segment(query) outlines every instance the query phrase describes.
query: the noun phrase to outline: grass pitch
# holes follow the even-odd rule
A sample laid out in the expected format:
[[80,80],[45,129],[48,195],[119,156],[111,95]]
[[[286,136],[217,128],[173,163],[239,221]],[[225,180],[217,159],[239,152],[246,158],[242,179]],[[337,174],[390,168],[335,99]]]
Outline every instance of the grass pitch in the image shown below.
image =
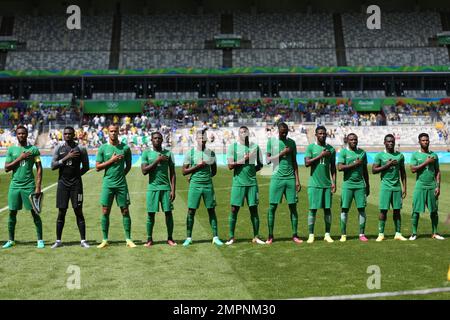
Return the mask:
[[[270,246],[251,244],[252,230],[247,206],[240,209],[236,231],[237,242],[234,246],[217,248],[209,242],[212,238],[207,213],[203,206],[197,211],[193,234],[194,244],[188,248],[180,246],[185,237],[187,192],[188,184],[178,169],[177,197],[174,204],[174,237],[179,245],[173,248],[165,244],[166,230],[163,214],[157,214],[154,232],[155,246],[149,249],[142,246],[146,237],[145,193],[147,178],[143,176],[138,168],[133,168],[127,178],[131,199],[132,235],[139,247],[132,249],[125,248],[121,215],[118,208],[114,206],[111,214],[110,237],[112,244],[109,248],[101,250],[94,247],[101,239],[99,195],[101,187],[102,173],[90,172],[84,177],[85,197],[84,211],[87,227],[87,236],[92,247],[88,250],[79,247],[79,236],[73,213],[69,208],[63,235],[65,247],[54,250],[49,248],[55,239],[57,210],[55,206],[56,187],[51,187],[45,194],[43,218],[45,250],[36,250],[36,234],[31,215],[26,211],[19,212],[16,233],[17,247],[0,250],[0,272],[5,275],[0,283],[0,299],[282,299],[424,289],[448,286],[447,273],[450,262],[450,226],[443,223],[450,209],[450,165],[441,165],[443,179],[441,188],[439,232],[448,239],[440,241],[430,239],[431,225],[428,213],[422,215],[419,224],[419,239],[414,242],[393,241],[394,227],[390,211],[385,233],[389,239],[379,244],[374,241],[377,234],[379,176],[370,175],[372,192],[368,200],[366,233],[370,240],[367,244],[358,241],[357,213],[354,206],[350,212],[348,226],[348,242],[339,243],[339,198],[343,176],[339,176],[337,193],[333,198],[333,220],[332,233],[335,243],[329,244],[322,240],[324,229],[323,212],[319,212],[316,225],[316,243],[309,245],[305,243],[298,245],[292,243],[288,208],[285,202],[278,207],[275,224],[275,243]],[[231,171],[220,168],[214,182],[216,191],[219,234],[224,241],[228,238],[228,223]],[[299,234],[304,240],[307,235],[307,212],[306,191],[308,172],[305,167],[300,167],[302,190],[299,195]],[[267,236],[267,219],[269,176],[258,176],[260,187],[260,233],[264,240]],[[409,237],[412,194],[415,178],[408,172],[408,195],[404,202],[402,217],[402,233]],[[369,275],[366,268],[373,265],[379,266],[381,271],[381,289],[369,290],[366,285]],[[71,264],[80,267],[80,289],[69,290],[66,284],[71,274],[66,272]],[[0,174],[0,208],[7,206],[7,192],[10,175]],[[8,211],[4,210],[0,215],[0,241],[7,241],[7,223]],[[397,297],[411,299],[450,299],[450,292],[419,296]],[[43,188],[56,182],[57,172],[44,170]]]

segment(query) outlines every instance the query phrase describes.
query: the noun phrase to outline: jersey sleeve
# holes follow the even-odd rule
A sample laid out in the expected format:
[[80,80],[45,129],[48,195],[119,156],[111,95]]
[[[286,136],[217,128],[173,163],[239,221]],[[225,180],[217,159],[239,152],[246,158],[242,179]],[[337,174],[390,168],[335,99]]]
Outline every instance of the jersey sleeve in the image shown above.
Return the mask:
[[272,155],[273,155],[272,150],[272,140],[270,137],[267,142],[266,148],[266,152],[271,154]]
[[403,166],[404,166],[405,162],[405,158],[403,154],[401,154],[400,159],[400,165]]
[[169,151],[168,158],[169,156],[169,167],[174,167],[175,165],[175,158],[173,153]]
[[103,163],[104,161],[104,148],[101,146],[98,150],[96,158],[96,162]]
[[81,161],[82,167],[81,176],[89,170],[89,158],[88,154],[87,149],[81,146],[79,146]]
[[381,166],[381,158],[379,153],[377,154],[376,155],[374,159],[374,164],[377,164],[375,165]]
[[41,162],[40,153],[39,149],[35,147],[34,149],[33,147],[33,151],[34,161],[35,163],[40,162]]
[[439,171],[440,169],[439,160],[439,156],[438,158],[437,154],[435,154],[435,159],[436,159],[434,164],[435,166],[435,171]]
[[131,163],[132,159],[132,156],[131,149],[127,146],[124,153],[125,153],[125,161],[130,161]]
[[413,166],[417,166],[418,164],[418,160],[416,156],[416,153],[413,153],[410,160],[410,164]]
[[10,162],[14,161],[12,154],[11,148],[8,148],[6,157],[5,161],[6,163],[10,163]]
[[141,156],[141,163],[145,165],[148,165],[149,164],[148,157],[148,153],[145,149],[145,152],[144,150]]
[[297,155],[297,146],[295,140],[292,139],[292,143],[293,153],[296,158]]
[[331,159],[334,160],[336,159],[336,152],[335,148],[331,147],[331,151],[330,149],[331,153]]
[[367,153],[365,151],[363,154],[362,160],[364,165],[368,165]]
[[59,151],[61,147],[60,145],[57,145],[54,149],[52,157],[52,160],[51,165],[52,169],[55,169],[59,167],[59,165],[58,161],[60,160],[59,157]]
[[308,145],[308,146],[305,152],[305,158],[312,158],[312,149],[311,145]]
[[210,164],[211,165],[215,163],[216,163],[216,155],[214,151],[211,151]]
[[342,149],[339,154],[337,163],[340,164],[345,164],[346,162],[345,163],[346,153],[346,149]]

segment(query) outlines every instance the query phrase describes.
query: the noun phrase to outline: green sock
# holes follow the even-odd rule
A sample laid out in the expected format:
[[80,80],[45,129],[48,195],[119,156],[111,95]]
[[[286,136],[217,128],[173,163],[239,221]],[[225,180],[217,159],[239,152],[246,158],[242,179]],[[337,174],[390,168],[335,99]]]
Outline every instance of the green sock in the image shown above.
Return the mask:
[[341,211],[340,221],[340,225],[341,233],[342,235],[346,235],[346,229],[348,216],[348,212],[343,211],[342,213]]
[[326,233],[330,233],[331,229],[332,218],[331,211],[330,209],[325,209],[324,212],[325,230]]
[[229,237],[232,238],[234,237],[236,224],[237,220],[237,213],[230,212],[228,222],[229,220]]
[[168,239],[172,240],[174,225],[174,223],[172,211],[170,211],[165,213],[166,226],[167,228]]
[[129,214],[127,214],[122,216],[123,220],[123,225],[126,239],[131,239],[131,218]]
[[186,227],[187,225],[187,237],[190,238],[192,237],[192,233],[194,222],[194,220],[195,214],[188,213],[187,216]]
[[438,212],[434,212],[430,214],[431,221],[432,225],[432,233],[435,234],[437,233],[438,229],[438,225],[439,219]]
[[365,209],[360,209],[358,210],[359,216],[359,233],[361,234],[365,234],[366,220],[366,216]]
[[310,210],[308,214],[308,228],[309,234],[314,234],[314,229],[315,225],[316,217],[317,210]]
[[297,236],[298,228],[298,220],[297,205],[295,204],[290,204],[289,206],[291,222],[292,234],[293,236]]
[[102,214],[101,221],[101,227],[103,236],[103,240],[108,240],[109,226],[109,222],[110,222],[109,218],[109,214]]
[[212,231],[214,237],[217,237],[218,235],[217,219],[215,211],[209,212],[208,210],[209,220]]
[[398,215],[394,214],[393,217],[395,229],[396,233],[401,233],[401,216],[399,213]]
[[417,234],[418,225],[420,216],[420,214],[416,212],[413,212],[412,215],[411,219],[412,227],[412,234]]
[[35,226],[38,240],[42,240],[42,221],[39,215],[33,212],[32,211],[32,215],[34,222]]
[[8,222],[8,228],[9,236],[9,240],[14,241],[15,235],[15,228],[17,220],[17,213],[11,213],[10,211]]
[[277,206],[277,204],[270,204],[268,212],[268,224],[269,238],[273,238],[274,227],[275,219],[275,214]]
[[250,217],[253,229],[253,233],[254,237],[260,236],[259,235],[259,217],[256,205],[255,207],[250,207]]
[[147,230],[147,241],[151,241],[152,239],[153,228],[155,223],[155,213],[148,213],[147,218],[147,222],[146,226]]
[[385,226],[386,221],[384,220],[379,220],[379,225],[378,230],[379,228],[379,233],[380,233],[384,234]]

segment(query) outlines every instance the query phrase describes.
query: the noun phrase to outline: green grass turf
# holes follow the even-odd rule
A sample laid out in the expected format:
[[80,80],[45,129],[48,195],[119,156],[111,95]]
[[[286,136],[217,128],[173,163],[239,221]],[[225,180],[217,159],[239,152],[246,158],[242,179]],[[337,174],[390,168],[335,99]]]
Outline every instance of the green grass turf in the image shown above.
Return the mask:
[[[85,195],[84,209],[87,226],[87,236],[93,248],[87,250],[79,247],[79,237],[73,213],[69,209],[63,236],[66,247],[54,250],[49,247],[55,239],[55,225],[57,213],[55,206],[56,187],[47,191],[42,215],[46,248],[42,250],[35,249],[35,229],[29,212],[19,212],[16,233],[17,246],[11,249],[0,249],[0,271],[3,275],[0,287],[0,299],[282,299],[315,296],[326,296],[423,289],[449,286],[446,277],[450,262],[450,226],[442,224],[450,210],[450,166],[442,165],[443,175],[439,231],[449,239],[438,241],[430,239],[431,226],[428,213],[421,216],[419,227],[420,238],[414,242],[400,242],[392,240],[394,229],[391,212],[385,229],[388,240],[376,244],[379,176],[371,176],[372,194],[369,198],[367,232],[370,243],[358,242],[357,212],[353,207],[350,213],[348,227],[349,240],[345,243],[325,243],[322,239],[324,230],[323,213],[319,213],[316,225],[316,242],[311,245],[304,243],[298,246],[292,242],[288,209],[285,203],[279,206],[276,215],[274,244],[270,246],[254,245],[250,243],[252,236],[248,208],[241,208],[236,229],[237,243],[230,247],[218,248],[211,244],[211,234],[206,210],[202,207],[197,212],[193,234],[194,244],[188,248],[181,247],[185,234],[187,183],[178,170],[178,188],[174,214],[175,223],[174,238],[180,243],[176,248],[165,245],[166,231],[163,215],[158,213],[154,233],[156,245],[149,250],[141,245],[146,238],[145,190],[146,178],[134,167],[127,178],[131,195],[132,234],[139,246],[133,250],[125,247],[122,221],[118,208],[114,206],[111,217],[110,238],[113,242],[109,248],[101,250],[94,247],[101,239],[99,197],[102,173],[90,172],[84,177]],[[215,182],[220,237],[225,240],[228,236],[228,221],[231,172],[220,168]],[[299,196],[299,235],[305,239],[307,234],[307,214],[306,189],[308,173],[304,167],[300,167],[301,182],[304,187]],[[261,232],[263,238],[267,238],[268,176],[259,176]],[[405,237],[410,235],[410,214],[414,177],[408,172],[408,196],[404,202],[402,230]],[[81,267],[81,290],[70,290],[65,286],[69,276],[66,272],[69,264]],[[381,267],[381,290],[369,290],[366,285],[369,275],[366,270],[371,264]],[[334,198],[332,237],[339,240],[339,188],[338,193]],[[1,174],[0,179],[0,208],[6,207],[7,191],[10,175]],[[0,241],[7,240],[7,210],[0,213]],[[407,299],[450,299],[450,292],[424,296],[411,296]],[[56,173],[45,169],[43,186],[52,185],[57,179]]]

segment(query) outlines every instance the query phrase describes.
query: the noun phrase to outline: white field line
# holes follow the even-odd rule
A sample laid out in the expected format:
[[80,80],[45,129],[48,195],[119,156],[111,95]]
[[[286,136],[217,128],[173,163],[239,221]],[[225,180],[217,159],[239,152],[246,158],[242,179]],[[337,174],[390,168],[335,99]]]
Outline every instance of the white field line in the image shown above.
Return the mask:
[[365,299],[376,298],[389,297],[400,296],[421,295],[425,295],[435,293],[450,292],[450,287],[445,287],[441,288],[435,288],[419,290],[400,291],[392,292],[385,292],[366,294],[347,295],[335,296],[310,297],[304,298],[300,298],[288,299],[291,300],[342,300]]
[[[58,183],[55,183],[53,184],[49,186],[48,186],[41,191],[44,192],[56,186],[57,186]],[[8,210],[8,206],[5,207],[0,209],[0,213],[4,212],[4,211]],[[93,171],[92,169],[85,173],[87,174],[94,171],[94,169]]]

